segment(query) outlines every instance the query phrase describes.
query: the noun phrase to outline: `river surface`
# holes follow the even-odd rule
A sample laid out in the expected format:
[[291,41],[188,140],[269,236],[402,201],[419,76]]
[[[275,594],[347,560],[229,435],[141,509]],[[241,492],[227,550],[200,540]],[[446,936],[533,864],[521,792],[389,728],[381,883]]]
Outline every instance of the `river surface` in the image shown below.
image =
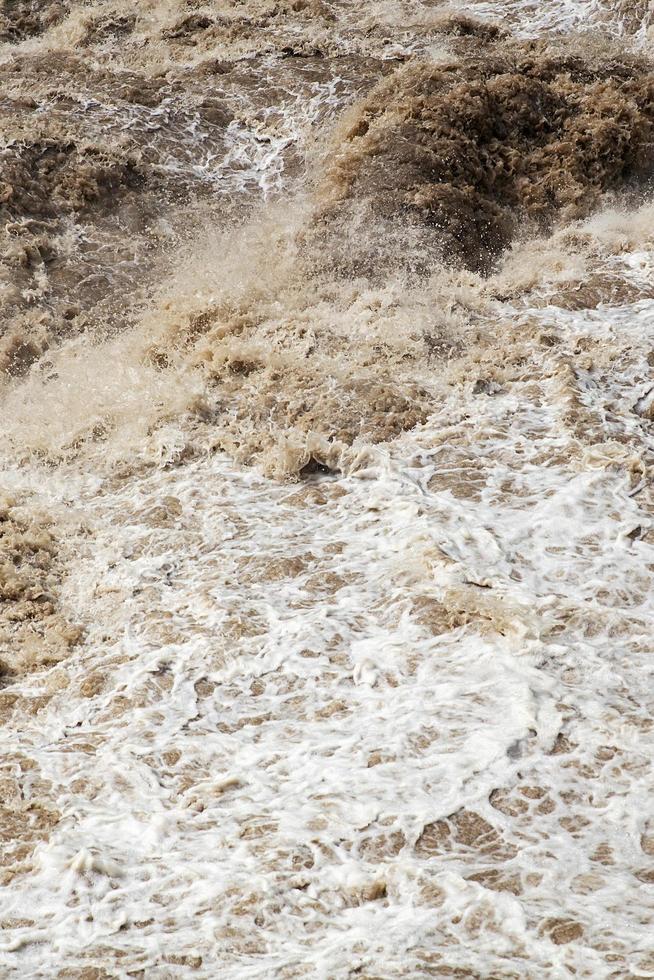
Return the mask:
[[653,38],[651,5],[634,0],[504,0],[455,4],[335,0],[12,2],[0,14],[0,882],[0,976],[75,980],[493,978],[654,978],[654,596],[654,75],[646,51]]

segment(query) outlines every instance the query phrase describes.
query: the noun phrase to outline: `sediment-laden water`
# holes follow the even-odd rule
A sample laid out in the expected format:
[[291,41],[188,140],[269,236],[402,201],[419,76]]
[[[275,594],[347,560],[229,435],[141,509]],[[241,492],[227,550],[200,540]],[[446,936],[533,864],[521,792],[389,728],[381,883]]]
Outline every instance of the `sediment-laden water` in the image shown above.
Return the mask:
[[7,2],[0,15],[0,922],[0,976],[82,980],[113,978],[613,978],[654,976],[653,644],[654,508],[654,83],[651,8],[639,0],[499,1],[461,4],[300,0],[293,2]]

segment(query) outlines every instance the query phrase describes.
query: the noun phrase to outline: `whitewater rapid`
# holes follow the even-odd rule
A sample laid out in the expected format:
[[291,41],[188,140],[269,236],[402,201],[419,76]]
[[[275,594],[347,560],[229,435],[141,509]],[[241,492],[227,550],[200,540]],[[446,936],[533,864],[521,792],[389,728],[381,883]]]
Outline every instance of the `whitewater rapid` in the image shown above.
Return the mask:
[[[190,225],[158,226],[169,250],[143,267],[167,271],[164,284],[135,285],[128,259],[122,288],[138,290],[139,309],[119,333],[79,331],[10,377],[2,396],[0,538],[2,548],[0,976],[53,978],[376,978],[448,976],[493,978],[654,977],[654,818],[651,803],[654,528],[652,491],[654,319],[652,205],[611,210],[515,249],[491,279],[438,268],[427,284],[397,274],[382,283],[298,281],[295,243],[306,205],[289,188],[306,160],[315,161],[314,132],[358,91],[347,75],[285,92],[293,111],[230,121],[216,146],[193,134],[191,115],[176,132],[173,172],[196,177],[214,193],[275,201],[253,221],[215,234],[206,197],[194,199]],[[317,409],[346,435],[307,431],[279,413],[277,393],[309,403],[316,366]],[[561,27],[559,4],[529,22],[521,5],[525,34]],[[425,39],[411,22],[392,56],[425,52]],[[592,6],[566,4],[568,31]],[[396,25],[401,5],[386,5],[375,20]],[[120,124],[139,127],[153,113],[138,109]],[[58,309],[43,279],[39,302]],[[433,360],[417,358],[426,335]],[[100,129],[105,110],[89,107]]]

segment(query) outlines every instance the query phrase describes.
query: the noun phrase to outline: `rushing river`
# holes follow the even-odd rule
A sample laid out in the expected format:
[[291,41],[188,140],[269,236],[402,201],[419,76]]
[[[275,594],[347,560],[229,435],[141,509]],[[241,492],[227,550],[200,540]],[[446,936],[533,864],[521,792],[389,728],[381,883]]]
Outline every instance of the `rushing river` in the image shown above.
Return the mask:
[[0,27],[0,976],[76,980],[119,978],[361,978],[654,978],[654,482],[654,86],[651,6],[640,0],[502,0],[455,5],[387,0],[143,0],[5,0]]

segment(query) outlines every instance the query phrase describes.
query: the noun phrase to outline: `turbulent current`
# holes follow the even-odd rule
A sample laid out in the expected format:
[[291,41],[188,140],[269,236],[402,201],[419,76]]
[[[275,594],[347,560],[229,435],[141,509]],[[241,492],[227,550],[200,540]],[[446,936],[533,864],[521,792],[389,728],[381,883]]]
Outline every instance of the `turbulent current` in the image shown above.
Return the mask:
[[644,0],[414,0],[3,0],[0,23],[0,977],[73,980],[486,978],[654,978],[654,174],[654,9]]

